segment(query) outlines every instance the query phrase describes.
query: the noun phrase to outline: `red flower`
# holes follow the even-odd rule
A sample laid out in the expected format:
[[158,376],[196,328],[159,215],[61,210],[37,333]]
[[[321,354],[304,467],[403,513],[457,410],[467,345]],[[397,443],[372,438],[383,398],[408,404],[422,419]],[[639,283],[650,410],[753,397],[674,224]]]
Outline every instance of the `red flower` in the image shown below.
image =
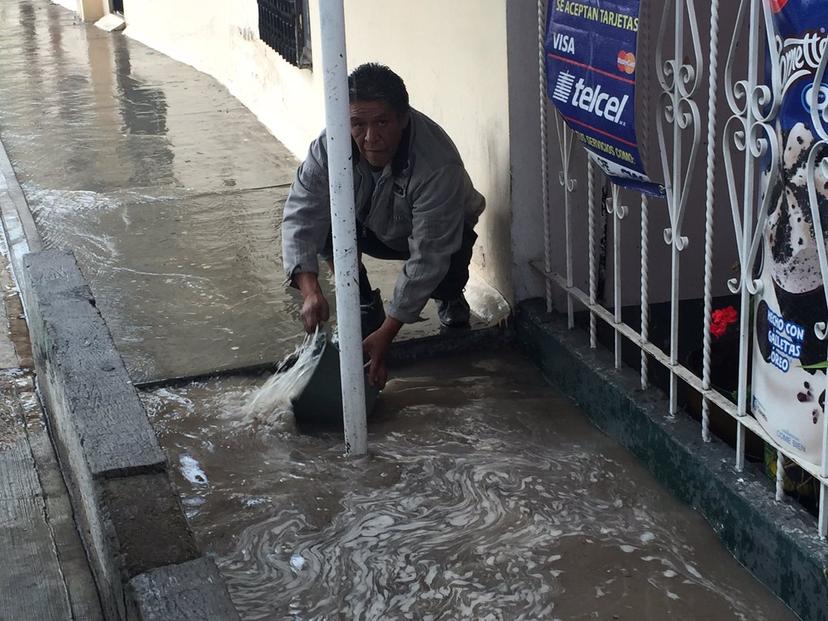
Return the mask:
[[711,318],[710,333],[717,338],[722,337],[726,332],[729,326],[738,320],[738,312],[732,305],[724,308],[713,311]]

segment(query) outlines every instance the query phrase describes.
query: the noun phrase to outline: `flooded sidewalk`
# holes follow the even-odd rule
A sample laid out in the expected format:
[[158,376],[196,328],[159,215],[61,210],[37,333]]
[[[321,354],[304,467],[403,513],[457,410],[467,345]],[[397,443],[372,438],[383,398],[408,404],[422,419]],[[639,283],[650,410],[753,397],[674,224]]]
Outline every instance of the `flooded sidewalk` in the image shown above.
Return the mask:
[[[17,0],[0,4],[0,56],[5,70],[0,75],[0,133],[45,247],[73,250],[134,381],[140,383],[272,363],[291,350],[300,334],[298,295],[285,289],[281,261],[280,212],[299,162],[222,85],[191,67],[175,61],[119,33],[107,33],[76,20],[72,13],[45,0]],[[398,266],[368,261],[372,281],[389,297]],[[401,338],[437,332],[436,312],[431,303],[422,323],[405,327]],[[322,288],[333,299],[332,277],[326,270]]]
[[[143,399],[176,474],[182,502],[201,545],[216,559],[243,619],[580,619],[787,619],[793,615],[733,560],[700,517],[665,493],[628,453],[594,429],[578,411],[547,386],[537,370],[512,350],[493,354],[432,360],[396,369],[369,427],[370,457],[360,460],[344,459],[340,433],[316,429],[300,433],[245,423],[240,406],[266,378],[235,374],[144,391]],[[298,161],[216,81],[123,36],[78,23],[71,13],[44,0],[11,0],[0,4],[0,133],[45,247],[73,250],[135,384],[272,363],[294,348],[301,336],[296,295],[284,288],[280,257],[280,211]],[[396,267],[368,263],[373,281],[388,296]],[[434,309],[430,304],[423,323],[406,327],[403,338],[435,333]]]
[[369,425],[370,456],[362,461],[343,459],[339,434],[315,430],[302,434],[246,425],[240,406],[263,380],[239,377],[151,391],[143,396],[163,446],[178,468],[177,479],[188,518],[201,544],[214,555],[243,619],[688,619],[780,620],[797,618],[728,555],[705,520],[667,494],[630,454],[592,427],[579,411],[547,385],[538,371],[516,352],[506,353],[456,357],[419,363],[396,370]]
[[298,163],[225,89],[206,76],[123,36],[77,22],[74,14],[45,0],[22,0],[0,4],[0,55],[5,69],[0,76],[0,134],[46,248],[73,249],[134,380],[193,374],[277,360],[282,342],[296,336],[296,323],[282,321],[291,304],[283,295],[279,262],[278,211]]

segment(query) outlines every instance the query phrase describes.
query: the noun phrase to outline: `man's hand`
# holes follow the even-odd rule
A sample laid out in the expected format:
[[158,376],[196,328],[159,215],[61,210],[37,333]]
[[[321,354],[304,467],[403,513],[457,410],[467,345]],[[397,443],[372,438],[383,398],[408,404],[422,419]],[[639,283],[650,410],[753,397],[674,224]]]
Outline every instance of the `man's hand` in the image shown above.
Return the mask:
[[297,273],[294,277],[294,282],[299,289],[303,297],[303,305],[300,314],[306,332],[313,333],[319,325],[327,321],[330,316],[329,304],[323,294],[319,285],[317,274],[310,272]]
[[393,340],[403,324],[392,317],[387,317],[379,329],[378,329],[363,340],[363,351],[369,360],[366,364],[369,384],[380,389],[384,388],[387,378],[386,356]]

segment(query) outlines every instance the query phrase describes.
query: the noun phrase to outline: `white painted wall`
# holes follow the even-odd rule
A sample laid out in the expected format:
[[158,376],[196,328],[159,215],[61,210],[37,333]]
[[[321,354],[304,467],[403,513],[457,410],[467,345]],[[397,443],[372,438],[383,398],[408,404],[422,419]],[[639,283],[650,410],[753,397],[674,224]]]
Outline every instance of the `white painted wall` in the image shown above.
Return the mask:
[[403,0],[353,0],[346,3],[349,55],[351,67],[370,60],[378,60],[394,68],[406,81],[413,106],[427,114],[440,123],[456,143],[475,186],[487,198],[487,210],[477,230],[479,237],[475,254],[475,264],[480,274],[508,298],[512,297],[511,270],[508,91],[507,87],[506,0],[420,0],[415,3]]
[[[528,265],[530,261],[544,260],[544,237],[541,198],[541,152],[538,75],[537,3],[529,1],[509,2],[507,13],[509,113],[511,147],[510,151],[512,228],[511,232],[513,253],[512,264],[515,299],[520,300],[543,295],[545,290],[544,280]],[[559,165],[556,160],[550,164],[550,171],[558,169]],[[556,150],[549,150],[554,155]]]
[[78,0],[52,0],[53,4],[56,4],[75,12],[78,12],[79,5],[78,4]]
[[[125,33],[166,54],[190,65],[214,77],[223,84],[263,122],[274,135],[299,157],[303,157],[311,138],[318,134],[324,122],[321,74],[309,71],[296,69],[258,39],[258,14],[256,0],[236,0],[231,3],[224,0],[125,0],[124,10],[127,26]],[[318,19],[312,19],[312,37],[319,39]]]
[[[506,296],[512,298],[511,267],[509,145],[506,33],[506,0],[421,0],[415,4],[404,0],[346,0],[349,67],[371,60],[388,64],[405,79],[413,106],[437,120],[455,140],[475,185],[487,198],[488,208],[478,228],[479,239],[474,262],[477,272]],[[217,78],[256,115],[271,132],[301,159],[308,145],[324,126],[323,87],[320,72],[292,67],[258,39],[258,16],[256,0],[125,0],[126,34]],[[317,0],[310,0],[312,42],[320,40]],[[315,46],[317,68],[320,64],[319,45]]]

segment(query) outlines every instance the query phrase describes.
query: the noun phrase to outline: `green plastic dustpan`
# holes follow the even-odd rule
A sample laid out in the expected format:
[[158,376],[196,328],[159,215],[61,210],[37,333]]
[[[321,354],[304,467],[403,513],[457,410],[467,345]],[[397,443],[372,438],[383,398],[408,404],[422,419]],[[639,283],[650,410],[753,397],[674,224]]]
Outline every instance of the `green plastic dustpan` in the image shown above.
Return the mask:
[[[338,348],[326,333],[318,333],[310,346],[314,348],[314,354],[321,353],[321,355],[313,355],[317,362],[305,387],[299,395],[292,400],[293,409],[296,420],[300,425],[305,424],[343,427],[343,412],[341,391],[340,358]],[[369,385],[366,376],[365,381],[366,415],[370,415],[377,401],[379,390]]]

